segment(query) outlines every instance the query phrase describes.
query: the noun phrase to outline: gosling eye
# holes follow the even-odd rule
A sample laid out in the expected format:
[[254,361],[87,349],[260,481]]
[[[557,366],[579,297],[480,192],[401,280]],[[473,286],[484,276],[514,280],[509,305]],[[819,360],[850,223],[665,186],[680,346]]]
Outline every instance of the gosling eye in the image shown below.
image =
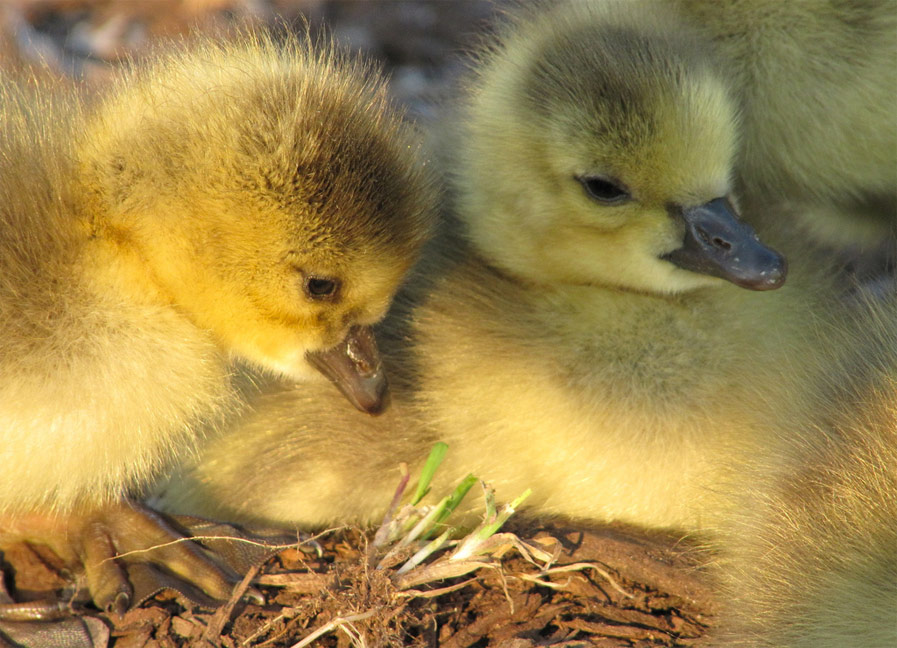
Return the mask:
[[304,276],[303,289],[308,298],[315,301],[334,301],[338,296],[341,284],[339,280],[335,278],[323,277],[312,275]]
[[589,197],[601,203],[610,205],[623,203],[631,199],[631,196],[625,187],[615,181],[599,176],[584,176],[576,178],[584,188]]

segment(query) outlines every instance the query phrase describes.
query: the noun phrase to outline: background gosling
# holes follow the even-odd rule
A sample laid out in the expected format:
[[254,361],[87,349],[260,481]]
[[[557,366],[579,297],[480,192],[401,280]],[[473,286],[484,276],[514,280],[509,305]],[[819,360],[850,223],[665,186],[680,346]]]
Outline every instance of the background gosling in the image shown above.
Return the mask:
[[815,206],[796,212],[805,225],[826,240],[875,248],[883,238],[890,238],[890,253],[897,239],[897,120],[894,116],[897,94],[897,10],[891,1],[841,2],[754,0],[675,0],[676,10],[685,21],[711,42],[713,54],[719,58],[738,96],[743,135],[739,169],[743,194],[758,203],[757,219],[766,216],[762,206],[783,199]]
[[[4,540],[25,539],[49,543],[66,558],[84,561],[93,598],[103,608],[123,609],[131,600],[131,590],[110,556],[170,539],[163,520],[127,501],[173,459],[191,453],[199,433],[219,425],[241,408],[251,388],[237,380],[238,360],[289,380],[314,376],[309,361],[324,368],[360,408],[375,412],[382,404],[384,381],[369,326],[382,317],[398,284],[428,232],[430,194],[411,133],[391,106],[374,72],[331,50],[250,33],[234,43],[201,40],[157,57],[154,63],[122,74],[113,91],[88,108],[75,97],[52,98],[52,89],[2,86],[0,165],[0,419],[4,433],[0,501]],[[174,572],[191,577],[217,599],[229,595],[228,575],[200,564],[195,548],[182,543],[153,555]]]

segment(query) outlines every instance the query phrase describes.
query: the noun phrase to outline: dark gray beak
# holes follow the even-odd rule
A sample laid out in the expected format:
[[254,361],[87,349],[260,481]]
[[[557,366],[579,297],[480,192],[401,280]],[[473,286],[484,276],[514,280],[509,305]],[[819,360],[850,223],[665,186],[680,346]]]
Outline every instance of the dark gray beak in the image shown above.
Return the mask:
[[726,197],[721,197],[696,207],[670,209],[673,216],[684,221],[686,230],[683,246],[662,257],[684,269],[725,279],[741,287],[753,290],[773,290],[784,284],[788,266],[784,257],[761,242],[751,227],[739,219],[734,208]]
[[335,384],[342,393],[357,409],[370,414],[380,414],[387,403],[388,385],[372,329],[369,327],[355,326],[349,332],[345,339],[333,348],[322,351],[308,352],[305,358]]

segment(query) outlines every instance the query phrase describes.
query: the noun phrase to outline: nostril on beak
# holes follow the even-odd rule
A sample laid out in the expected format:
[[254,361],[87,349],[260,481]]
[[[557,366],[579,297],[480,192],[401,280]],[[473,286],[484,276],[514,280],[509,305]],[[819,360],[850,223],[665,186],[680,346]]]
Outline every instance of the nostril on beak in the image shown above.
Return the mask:
[[703,227],[696,227],[695,230],[698,236],[704,244],[724,251],[728,251],[732,249],[732,244],[719,236],[711,236]]

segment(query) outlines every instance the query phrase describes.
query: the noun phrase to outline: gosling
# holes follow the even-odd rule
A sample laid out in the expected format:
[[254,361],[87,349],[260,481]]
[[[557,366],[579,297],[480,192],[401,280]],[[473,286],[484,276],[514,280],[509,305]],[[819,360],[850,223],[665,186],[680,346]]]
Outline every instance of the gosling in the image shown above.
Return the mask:
[[739,163],[742,194],[757,203],[758,218],[765,215],[764,207],[780,199],[815,207],[797,210],[798,217],[810,231],[825,241],[876,248],[889,238],[891,251],[897,240],[897,120],[894,116],[897,95],[897,10],[893,2],[839,2],[756,0],[674,0],[678,15],[712,43],[710,50],[725,64],[741,108],[743,142]]
[[[0,525],[5,543],[21,539],[49,544],[65,558],[85,565],[92,597],[101,608],[121,611],[132,602],[133,589],[110,556],[167,542],[176,534],[154,513],[129,499],[174,460],[192,453],[198,438],[235,415],[253,393],[241,365],[291,383],[314,378],[319,367],[359,409],[372,413],[382,408],[386,382],[370,327],[382,317],[430,228],[430,185],[418,159],[414,135],[391,104],[374,70],[334,50],[289,40],[282,44],[264,33],[248,33],[231,43],[204,38],[158,55],[152,63],[122,73],[107,96],[93,103],[45,88],[4,84],[0,93],[0,418],[4,432],[0,481]],[[181,543],[154,552],[153,559],[220,599],[228,599],[233,576],[203,563],[195,546]]]
[[498,41],[483,52],[453,130],[440,139],[454,148],[446,162],[451,185],[451,210],[412,282],[381,329],[394,388],[392,409],[376,420],[339,408],[322,390],[276,390],[262,395],[256,408],[158,491],[160,504],[168,510],[246,522],[309,527],[379,520],[397,483],[399,461],[418,467],[435,441],[448,442],[449,451],[433,489],[445,493],[470,471],[488,480],[506,501],[531,488],[531,512],[693,531],[713,527],[731,506],[713,487],[726,477],[729,460],[761,453],[780,420],[812,415],[805,391],[812,379],[782,391],[780,374],[821,371],[815,321],[836,310],[834,280],[800,266],[783,289],[786,262],[739,219],[732,185],[737,158],[738,106],[697,34],[669,29],[671,10],[653,3],[649,13],[637,3],[572,3],[522,12],[500,30]]

